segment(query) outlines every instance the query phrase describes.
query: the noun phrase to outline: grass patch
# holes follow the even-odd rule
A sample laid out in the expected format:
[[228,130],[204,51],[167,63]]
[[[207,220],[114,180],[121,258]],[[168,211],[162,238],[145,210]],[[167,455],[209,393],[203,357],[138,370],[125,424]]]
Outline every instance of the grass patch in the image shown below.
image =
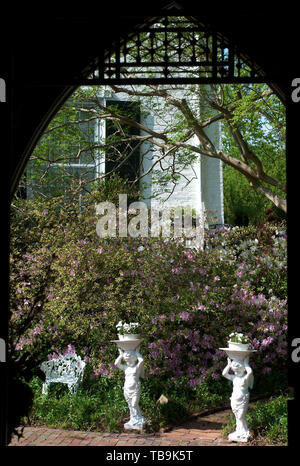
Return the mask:
[[[287,418],[288,406],[288,400],[291,399],[288,395],[282,394],[276,397],[272,397],[267,401],[260,401],[249,407],[246,418],[250,428],[254,433],[255,438],[274,444],[283,445],[287,445],[288,437],[288,422]],[[235,417],[232,415],[229,421],[223,429],[223,433],[227,435],[235,429]]]
[[[30,386],[34,394],[33,406],[27,421],[32,424],[44,424],[50,427],[89,431],[94,430],[98,431],[119,432],[123,430],[123,425],[129,418],[129,410],[123,394],[123,377],[102,377],[97,380],[91,380],[87,373],[83,382],[76,395],[70,394],[66,385],[59,383],[51,384],[48,389],[48,395],[42,395],[42,381],[37,375],[31,379]],[[183,419],[194,412],[221,405],[229,399],[229,387],[226,380],[212,383],[205,382],[192,389],[188,389],[186,381],[182,379],[171,385],[166,384],[152,378],[146,378],[142,383],[140,405],[143,415],[148,419],[147,430],[153,433],[164,427],[177,424]],[[158,399],[163,394],[169,399],[165,405],[158,403]]]

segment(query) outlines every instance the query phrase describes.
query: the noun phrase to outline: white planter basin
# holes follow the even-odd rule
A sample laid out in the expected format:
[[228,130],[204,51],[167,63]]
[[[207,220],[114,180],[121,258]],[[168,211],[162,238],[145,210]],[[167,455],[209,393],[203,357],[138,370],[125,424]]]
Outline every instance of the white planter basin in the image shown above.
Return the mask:
[[119,341],[120,340],[136,340],[140,339],[140,334],[118,334]]
[[249,343],[245,344],[233,342],[228,341],[228,347],[229,349],[238,350],[248,350],[249,348]]
[[134,350],[138,349],[143,339],[136,339],[126,340],[122,340],[118,339],[120,340],[113,340],[110,342],[116,343],[117,347],[123,350],[123,351],[130,350]]
[[233,360],[237,360],[242,361],[248,356],[249,356],[253,353],[258,351],[256,350],[248,350],[250,349],[245,350],[241,349],[223,348],[218,348],[221,350],[225,351],[229,358]]

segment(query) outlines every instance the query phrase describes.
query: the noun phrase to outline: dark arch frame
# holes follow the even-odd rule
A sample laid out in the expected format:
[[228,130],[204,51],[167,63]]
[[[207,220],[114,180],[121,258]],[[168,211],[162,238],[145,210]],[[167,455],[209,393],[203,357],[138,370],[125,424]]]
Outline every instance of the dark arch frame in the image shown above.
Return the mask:
[[[100,56],[108,50],[116,37],[128,37],[142,25],[146,25],[167,12],[162,8],[157,10],[156,16],[125,16],[115,17],[116,28],[110,31],[104,30],[99,32],[98,24],[90,17],[83,18],[77,17],[66,22],[64,18],[52,18],[40,25],[41,29],[47,30],[47,26],[55,29],[57,38],[48,31],[52,42],[53,56],[44,60],[37,53],[28,64],[28,56],[13,56],[13,62],[9,64],[11,71],[11,78],[14,84],[7,96],[12,108],[13,127],[18,135],[12,135],[13,143],[10,176],[11,195],[15,192],[19,179],[24,170],[27,161],[34,147],[45,128],[62,104],[78,86],[85,84],[100,84],[100,80],[89,81],[87,77],[94,69]],[[240,30],[234,31],[232,17],[228,16],[221,22],[221,17],[213,16],[206,16],[194,14],[192,18],[201,26],[206,25],[209,29],[233,44],[237,44],[245,57],[254,62],[257,68],[261,70],[264,76],[254,78],[268,83],[284,103],[285,100],[285,84],[278,68],[272,69],[260,52],[255,54],[254,40],[248,41]],[[68,49],[68,57],[64,55],[65,51],[61,49],[61,45],[68,36],[72,37],[72,50]],[[80,38],[73,38],[72,31],[80,27],[81,34],[89,36],[90,45]],[[178,15],[178,8],[168,10],[169,15]],[[240,21],[249,27],[249,22],[242,15]],[[180,10],[180,17],[186,13],[183,6]],[[230,77],[227,82],[235,82]],[[239,21],[235,20],[234,24],[237,25]],[[241,45],[238,41],[242,37]],[[219,80],[224,82],[227,78]],[[193,7],[196,12],[198,7]],[[22,72],[26,68],[27,73]],[[213,78],[211,82],[217,80]]]
[[[72,16],[61,14],[53,17],[49,11],[46,17],[12,17],[8,22],[12,32],[11,41],[3,52],[0,65],[0,77],[6,81],[6,103],[0,103],[0,117],[2,132],[1,144],[4,154],[10,154],[6,159],[5,173],[9,171],[9,176],[5,176],[1,185],[5,208],[4,209],[5,240],[2,250],[3,276],[8,277],[2,281],[2,299],[3,307],[0,314],[1,339],[7,340],[8,309],[8,283],[9,211],[9,200],[17,185],[29,157],[41,134],[63,103],[90,72],[92,63],[95,57],[99,56],[99,43],[105,51],[114,40],[116,31],[126,35],[139,24],[147,24],[149,20],[167,13],[190,15],[209,25],[234,42],[265,72],[267,83],[271,85],[281,100],[286,104],[288,124],[288,138],[287,151],[289,164],[289,156],[298,142],[298,125],[300,110],[290,97],[292,80],[300,75],[299,62],[296,61],[296,45],[298,41],[298,16],[294,6],[291,12],[280,11],[276,14],[250,11],[246,14],[237,15],[232,11],[203,13],[202,5],[196,6],[194,1],[180,1],[175,2],[161,1],[159,7],[143,8],[143,13],[139,15],[135,5],[124,5],[124,9],[117,12],[114,4],[99,11],[98,16]],[[0,413],[1,417],[0,434],[0,444],[5,446],[10,434],[7,430],[6,421],[8,416],[6,383],[10,377],[9,368],[6,363],[0,363]],[[293,365],[290,385],[296,386],[299,381]],[[43,43],[43,55],[35,45],[40,36]],[[291,244],[297,232],[289,229],[289,239]],[[103,28],[103,22],[114,26],[109,29]],[[1,43],[7,44],[7,38],[2,30],[3,37]],[[297,337],[293,330],[289,335],[290,339]],[[290,438],[290,444],[294,438],[295,446],[297,441],[296,436]],[[298,169],[296,160],[293,170]],[[34,35],[28,33],[29,29],[33,31]],[[294,56],[288,53],[294,50]],[[294,292],[290,289],[290,298]]]

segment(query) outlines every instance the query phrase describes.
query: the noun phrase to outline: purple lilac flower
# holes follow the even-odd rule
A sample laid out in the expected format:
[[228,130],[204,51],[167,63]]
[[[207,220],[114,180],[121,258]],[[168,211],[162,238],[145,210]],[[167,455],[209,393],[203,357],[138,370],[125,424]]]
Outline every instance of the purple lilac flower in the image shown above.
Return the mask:
[[75,347],[73,345],[69,344],[66,350],[64,350],[63,354],[74,354],[75,352]]
[[201,310],[201,311],[206,309],[207,308],[203,305],[199,305],[197,309],[197,310]]
[[202,380],[201,381],[201,376],[200,378],[190,379],[189,382],[189,386],[191,387],[195,387],[195,386],[200,384]]

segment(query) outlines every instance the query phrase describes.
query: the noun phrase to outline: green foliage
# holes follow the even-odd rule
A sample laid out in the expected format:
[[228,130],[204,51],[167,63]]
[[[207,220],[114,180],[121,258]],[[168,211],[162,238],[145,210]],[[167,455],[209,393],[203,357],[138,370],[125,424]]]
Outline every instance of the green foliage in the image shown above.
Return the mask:
[[233,168],[227,165],[223,164],[223,178],[224,200],[224,217],[225,223],[235,226],[246,226],[249,224],[257,225],[265,219],[265,213],[272,203],[256,190],[250,188],[249,183],[243,175]]
[[37,376],[31,380],[31,386],[34,392],[34,403],[30,415],[31,422],[42,422],[52,427],[57,427],[82,430],[104,430],[112,432],[119,431],[123,421],[123,417],[126,413],[127,407],[120,385],[112,384],[108,381],[94,381],[94,383],[89,382],[89,388],[85,383],[74,396],[68,392],[67,385],[58,383],[50,385],[48,396],[42,394],[41,381]]
[[[234,85],[222,86],[225,103],[230,107],[234,106],[230,123],[238,127],[249,147],[260,160],[266,173],[273,177],[283,184],[286,180],[285,136],[285,108],[274,94],[261,98],[269,92],[268,88],[265,84]],[[274,204],[258,191],[250,188],[248,180],[240,173],[229,165],[223,164],[224,200],[224,206],[225,222],[234,225],[246,225],[251,224],[256,225],[265,220],[265,213]],[[231,133],[229,124],[223,123],[222,128],[222,141],[224,152],[241,160],[240,151]],[[280,191],[276,187],[273,191],[280,195]]]
[[106,179],[100,180],[96,180],[92,185],[92,195],[95,202],[103,202],[108,201],[113,203],[117,206],[119,203],[119,194],[128,194],[128,202],[142,197],[140,192],[129,180],[122,178],[116,173],[114,173]]
[[218,249],[221,257],[227,260],[232,261],[236,264],[236,276],[237,284],[248,280],[254,287],[257,294],[262,293],[270,297],[271,301],[274,295],[285,300],[287,296],[287,247],[286,228],[285,221],[277,224],[267,223],[261,224],[258,228],[254,226],[244,227],[225,228],[214,231],[208,231],[206,238],[206,248]]

